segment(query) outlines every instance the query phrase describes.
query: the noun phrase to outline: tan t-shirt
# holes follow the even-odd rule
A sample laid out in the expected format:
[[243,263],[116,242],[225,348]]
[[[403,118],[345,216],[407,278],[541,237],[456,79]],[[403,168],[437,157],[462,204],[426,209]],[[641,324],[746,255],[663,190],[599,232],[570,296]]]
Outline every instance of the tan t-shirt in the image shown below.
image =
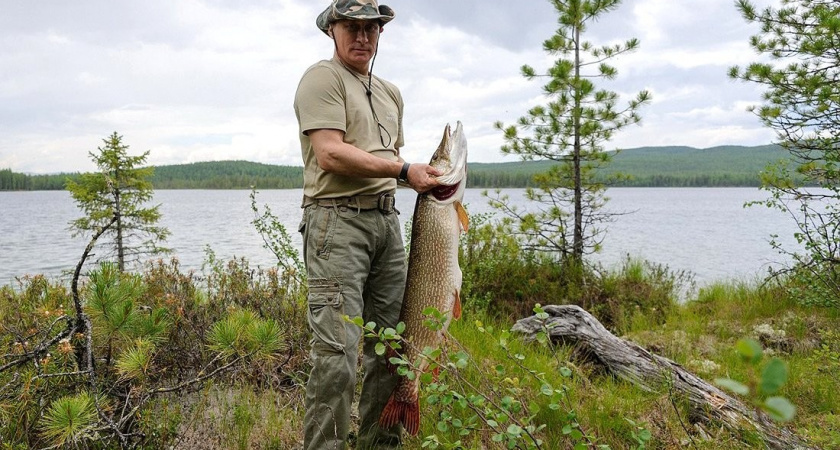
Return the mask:
[[403,117],[403,102],[400,92],[393,84],[375,76],[371,86],[373,105],[380,123],[384,126],[391,138],[383,130],[381,134],[387,147],[383,146],[378,125],[374,117],[366,94],[367,78],[350,71],[334,59],[319,62],[307,69],[300,82],[295,97],[294,106],[299,125],[299,136],[304,166],[304,195],[314,198],[329,198],[378,193],[396,188],[396,180],[391,178],[371,178],[351,177],[333,174],[323,171],[318,165],[307,133],[313,129],[337,129],[345,132],[345,142],[379,157],[395,161],[399,159],[399,150],[404,144],[402,121]]

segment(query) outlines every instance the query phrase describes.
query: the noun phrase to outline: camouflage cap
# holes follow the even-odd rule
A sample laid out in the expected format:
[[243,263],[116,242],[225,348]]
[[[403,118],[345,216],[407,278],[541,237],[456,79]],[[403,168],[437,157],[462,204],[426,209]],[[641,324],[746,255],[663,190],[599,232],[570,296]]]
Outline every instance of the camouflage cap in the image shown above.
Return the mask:
[[383,24],[389,22],[395,17],[395,13],[393,9],[385,5],[378,5],[377,0],[333,0],[330,5],[317,17],[316,24],[320,30],[326,34],[331,23],[341,20],[380,20]]

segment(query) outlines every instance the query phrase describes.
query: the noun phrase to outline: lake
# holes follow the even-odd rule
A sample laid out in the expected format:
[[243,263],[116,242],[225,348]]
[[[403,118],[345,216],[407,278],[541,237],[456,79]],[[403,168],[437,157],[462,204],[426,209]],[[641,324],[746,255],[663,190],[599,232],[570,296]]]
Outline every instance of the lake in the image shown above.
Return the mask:
[[[609,267],[617,265],[627,254],[694,273],[699,284],[730,279],[749,279],[765,274],[769,265],[777,267],[786,262],[768,243],[771,234],[778,234],[785,245],[793,249],[795,225],[785,214],[763,207],[743,208],[744,202],[765,198],[767,194],[755,188],[613,188],[608,190],[608,210],[623,213],[608,225],[602,251],[593,258]],[[275,265],[274,256],[262,247],[262,241],[251,223],[252,215],[248,190],[157,190],[153,202],[161,204],[162,222],[172,233],[165,246],[172,248],[184,269],[200,269],[209,245],[218,258],[245,257],[254,265],[266,267]],[[13,282],[16,276],[41,273],[67,280],[66,272],[73,270],[87,242],[83,237],[72,238],[67,224],[81,215],[67,191],[35,191],[31,192],[0,192],[0,285]],[[300,216],[301,190],[264,190],[257,195],[258,205],[268,205],[289,231],[299,249],[301,236],[296,231]],[[467,189],[465,202],[471,213],[492,211],[479,189]],[[397,193],[397,207],[404,222],[412,214],[415,195],[406,189]],[[503,191],[526,208],[522,189],[510,189]]]

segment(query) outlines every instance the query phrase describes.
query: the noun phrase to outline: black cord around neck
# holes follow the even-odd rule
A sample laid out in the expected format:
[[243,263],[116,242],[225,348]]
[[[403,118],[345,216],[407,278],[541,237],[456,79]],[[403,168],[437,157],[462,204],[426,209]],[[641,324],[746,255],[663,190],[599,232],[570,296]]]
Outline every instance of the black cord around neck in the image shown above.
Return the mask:
[[[386,148],[390,145],[392,138],[389,131],[383,126],[379,120],[374,107],[372,99],[372,93],[373,69],[378,51],[378,41],[372,58],[368,76],[369,80],[367,85],[365,85],[364,80],[359,77],[358,73],[354,71],[343,62],[340,57],[336,58],[342,67],[343,67],[361,83],[365,91],[373,117],[379,130],[381,144]],[[384,131],[388,138],[388,144],[386,144],[382,133]],[[334,42],[336,47],[336,55],[338,54],[337,49],[337,43]]]
[[[336,58],[340,65],[362,84],[366,94],[373,118],[377,125],[380,138],[380,142],[384,148],[388,148],[392,142],[392,137],[389,131],[382,124],[379,120],[373,104],[372,95],[373,69],[378,51],[378,47],[379,41],[377,40],[374,52],[368,72],[368,82],[366,86],[364,80],[359,77],[358,73],[350,69],[341,59],[339,55],[337,42],[330,29],[329,35],[333,38]],[[386,144],[383,134],[383,130],[388,139]]]

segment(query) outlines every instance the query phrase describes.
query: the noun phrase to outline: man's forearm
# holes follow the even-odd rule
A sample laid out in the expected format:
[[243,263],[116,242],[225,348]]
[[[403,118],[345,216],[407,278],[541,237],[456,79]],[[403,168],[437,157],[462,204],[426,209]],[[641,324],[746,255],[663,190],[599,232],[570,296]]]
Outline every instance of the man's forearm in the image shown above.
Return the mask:
[[328,145],[319,152],[315,152],[319,167],[328,172],[339,175],[372,178],[397,178],[402,168],[403,162],[383,159],[349,144],[342,142],[341,143]]

